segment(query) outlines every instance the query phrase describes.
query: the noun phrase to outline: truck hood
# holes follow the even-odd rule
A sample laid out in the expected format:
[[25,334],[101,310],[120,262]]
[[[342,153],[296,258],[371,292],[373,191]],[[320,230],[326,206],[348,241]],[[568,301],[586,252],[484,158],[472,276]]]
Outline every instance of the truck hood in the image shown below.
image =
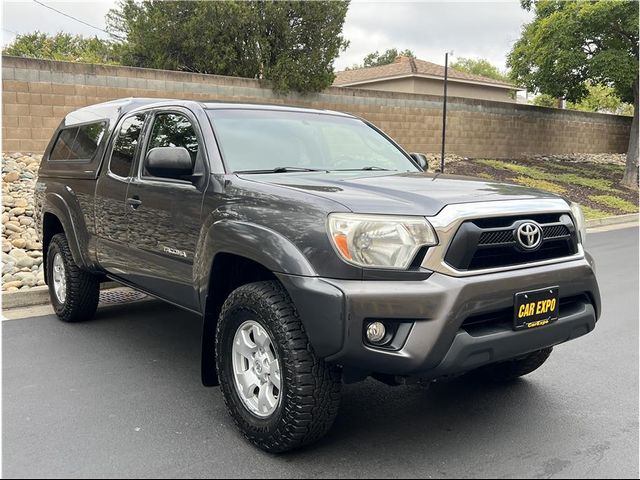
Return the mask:
[[395,173],[371,171],[359,172],[313,172],[273,174],[244,174],[239,176],[245,180],[291,188],[338,202],[352,211],[359,213],[433,216],[449,204],[505,200],[559,198],[555,195],[522,186],[488,181],[476,178],[448,175],[420,173]]

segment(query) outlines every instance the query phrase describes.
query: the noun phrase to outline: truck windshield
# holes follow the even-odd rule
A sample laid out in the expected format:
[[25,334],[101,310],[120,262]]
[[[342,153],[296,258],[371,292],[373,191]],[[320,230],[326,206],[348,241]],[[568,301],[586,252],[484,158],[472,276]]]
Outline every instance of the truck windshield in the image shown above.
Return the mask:
[[329,114],[268,110],[231,109],[217,110],[208,110],[224,160],[229,171],[247,173],[262,173],[269,172],[280,173],[321,170],[326,171],[374,170],[404,171],[420,171],[415,165],[392,143],[370,126],[358,119]]

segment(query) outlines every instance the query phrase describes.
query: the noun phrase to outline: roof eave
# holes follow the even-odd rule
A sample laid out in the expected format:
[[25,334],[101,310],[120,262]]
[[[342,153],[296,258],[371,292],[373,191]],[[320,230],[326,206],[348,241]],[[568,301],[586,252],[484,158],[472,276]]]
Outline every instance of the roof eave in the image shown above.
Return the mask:
[[[405,74],[389,76],[351,82],[336,84],[332,86],[341,87],[348,87],[374,83],[391,80],[407,78],[423,78],[440,80],[444,80],[444,77],[435,75],[431,75],[416,73],[407,73]],[[495,88],[500,88],[510,90],[524,90],[524,88],[513,85],[507,84],[484,82],[468,79],[464,79],[453,77],[448,77],[448,81],[453,82],[480,85]]]

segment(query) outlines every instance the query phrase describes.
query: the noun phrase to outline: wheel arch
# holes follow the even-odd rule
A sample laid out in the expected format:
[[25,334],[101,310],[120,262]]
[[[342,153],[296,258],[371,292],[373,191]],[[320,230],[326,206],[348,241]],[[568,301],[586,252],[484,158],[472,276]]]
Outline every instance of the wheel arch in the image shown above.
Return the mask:
[[212,279],[212,271],[216,256],[222,253],[231,254],[248,259],[264,267],[271,272],[305,276],[316,276],[316,272],[304,255],[292,242],[281,234],[263,226],[241,221],[224,219],[216,221],[205,227],[205,234],[201,236],[194,261],[194,283],[199,291],[201,307],[203,312]]
[[[88,235],[85,227],[84,234],[81,230],[80,224],[84,227],[84,223],[82,219],[74,218],[72,211],[67,201],[60,195],[56,193],[52,193],[46,196],[45,207],[42,211],[41,227],[44,272],[47,279],[46,270],[48,250],[50,242],[54,235],[62,233],[66,236],[73,259],[76,264],[82,268],[89,269],[89,265],[87,261],[88,255],[83,251],[81,237],[85,239],[84,244],[86,249]],[[80,211],[77,215],[82,215]]]

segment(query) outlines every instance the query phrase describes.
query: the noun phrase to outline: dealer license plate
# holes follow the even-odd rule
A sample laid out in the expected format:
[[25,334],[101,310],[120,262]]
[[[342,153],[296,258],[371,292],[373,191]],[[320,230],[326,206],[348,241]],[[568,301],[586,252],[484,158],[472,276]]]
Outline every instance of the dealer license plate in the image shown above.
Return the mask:
[[559,287],[550,287],[533,291],[518,293],[515,296],[514,325],[515,330],[529,329],[541,327],[549,324],[557,320],[559,315]]

